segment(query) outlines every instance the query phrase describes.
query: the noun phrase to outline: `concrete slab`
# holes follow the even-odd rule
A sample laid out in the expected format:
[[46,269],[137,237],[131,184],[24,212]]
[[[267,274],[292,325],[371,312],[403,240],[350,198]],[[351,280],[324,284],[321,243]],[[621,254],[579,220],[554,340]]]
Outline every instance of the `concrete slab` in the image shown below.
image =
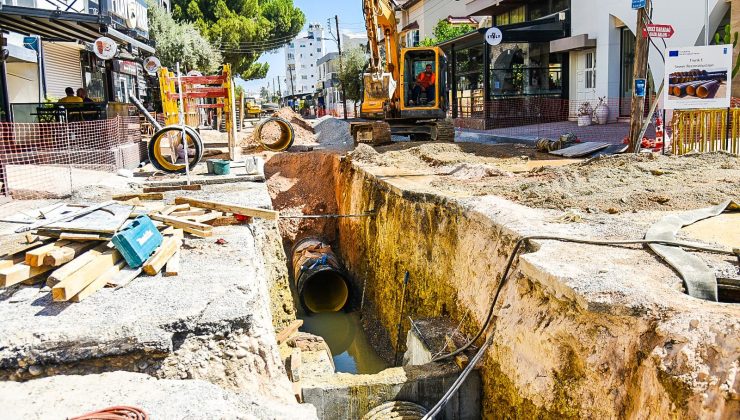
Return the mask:
[[142,373],[116,372],[96,375],[74,376],[59,376],[35,380],[23,383],[13,382],[0,382],[0,404],[3,408],[3,418],[8,420],[57,419],[69,418],[112,406],[125,405],[141,408],[153,419],[195,419],[199,418],[220,419],[288,419],[315,418],[314,409],[308,405],[288,407],[248,394],[238,394],[201,380],[158,380]]

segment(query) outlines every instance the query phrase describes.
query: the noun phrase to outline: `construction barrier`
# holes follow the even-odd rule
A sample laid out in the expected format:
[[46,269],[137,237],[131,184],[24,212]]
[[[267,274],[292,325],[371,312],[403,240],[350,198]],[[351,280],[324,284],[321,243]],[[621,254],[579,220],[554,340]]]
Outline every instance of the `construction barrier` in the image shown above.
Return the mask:
[[[672,125],[673,136],[671,149],[673,154],[680,155],[695,152],[700,153],[722,151],[734,154],[740,154],[740,107],[730,109],[690,110],[674,110]],[[728,119],[728,110],[730,113]]]

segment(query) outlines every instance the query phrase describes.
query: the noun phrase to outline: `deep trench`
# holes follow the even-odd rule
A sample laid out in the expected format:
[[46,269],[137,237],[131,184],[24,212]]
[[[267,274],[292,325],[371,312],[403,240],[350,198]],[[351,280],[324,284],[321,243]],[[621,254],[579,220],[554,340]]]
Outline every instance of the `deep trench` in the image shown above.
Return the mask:
[[[322,337],[330,348],[337,373],[374,374],[392,366],[395,355],[385,334],[379,333],[380,325],[370,312],[362,310],[364,305],[361,285],[362,281],[357,275],[346,270],[341,262],[338,227],[335,219],[293,219],[287,218],[279,223],[297,318],[303,320],[301,331]],[[338,210],[335,193],[335,177],[341,156],[327,152],[306,152],[275,155],[267,161],[265,169],[269,189],[273,202],[273,207],[284,215],[291,216],[336,214]],[[299,292],[294,257],[295,248],[307,240],[317,240],[329,245],[339,260],[337,270],[325,270],[306,277],[305,282],[301,282]]]

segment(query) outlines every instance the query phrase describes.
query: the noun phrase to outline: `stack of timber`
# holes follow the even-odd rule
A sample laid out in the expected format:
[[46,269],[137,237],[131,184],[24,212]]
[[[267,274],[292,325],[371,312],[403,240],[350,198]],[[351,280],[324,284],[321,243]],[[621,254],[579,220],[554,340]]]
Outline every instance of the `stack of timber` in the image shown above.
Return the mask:
[[[20,284],[31,285],[44,282],[50,288],[53,300],[59,302],[80,302],[106,287],[123,287],[143,274],[154,276],[161,272],[164,277],[177,276],[181,269],[181,248],[186,234],[196,237],[207,238],[213,236],[214,227],[247,223],[254,217],[277,220],[278,212],[223,203],[179,197],[171,204],[164,203],[161,193],[117,195],[113,202],[89,206],[65,204],[37,210],[33,219],[24,222],[30,224],[24,243],[13,246],[4,253],[0,252],[0,289]],[[136,267],[129,266],[125,257],[114,245],[112,238],[142,216],[147,216],[162,236],[161,244],[143,257],[143,265]]]

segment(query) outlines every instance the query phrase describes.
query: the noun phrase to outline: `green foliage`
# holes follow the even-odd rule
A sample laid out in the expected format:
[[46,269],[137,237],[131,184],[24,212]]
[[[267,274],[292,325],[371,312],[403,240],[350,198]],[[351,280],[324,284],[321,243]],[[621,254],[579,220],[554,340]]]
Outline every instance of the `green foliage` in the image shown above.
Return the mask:
[[269,101],[270,96],[270,92],[268,90],[265,86],[262,86],[260,90],[260,97],[265,101]]
[[173,15],[175,19],[193,22],[212,43],[220,48],[225,62],[231,64],[234,72],[246,80],[265,78],[270,66],[256,62],[263,53],[279,48],[300,32],[305,22],[305,16],[301,10],[295,7],[292,0],[173,0]]
[[[731,25],[725,25],[724,30],[715,34],[714,40],[716,45],[724,45],[731,44],[733,47],[733,49],[737,48],[739,35],[738,32],[731,33]],[[732,78],[736,77],[740,71],[740,55],[732,70]]]
[[340,86],[345,90],[345,96],[347,100],[358,101],[362,99],[363,77],[363,73],[368,61],[368,59],[362,47],[357,47],[343,52],[340,58],[342,62],[341,68],[338,75]]
[[157,56],[160,60],[162,65],[170,69],[174,69],[177,62],[181,62],[181,67],[188,70],[195,69],[205,73],[212,73],[217,71],[222,59],[221,55],[201,34],[193,24],[176,22],[168,12],[153,1],[149,0],[149,9],[148,14],[150,33],[150,38],[156,42]]
[[424,38],[420,43],[421,46],[433,46],[438,44],[461,36],[475,30],[475,27],[471,25],[452,25],[445,19],[438,21],[433,32],[433,38]]

